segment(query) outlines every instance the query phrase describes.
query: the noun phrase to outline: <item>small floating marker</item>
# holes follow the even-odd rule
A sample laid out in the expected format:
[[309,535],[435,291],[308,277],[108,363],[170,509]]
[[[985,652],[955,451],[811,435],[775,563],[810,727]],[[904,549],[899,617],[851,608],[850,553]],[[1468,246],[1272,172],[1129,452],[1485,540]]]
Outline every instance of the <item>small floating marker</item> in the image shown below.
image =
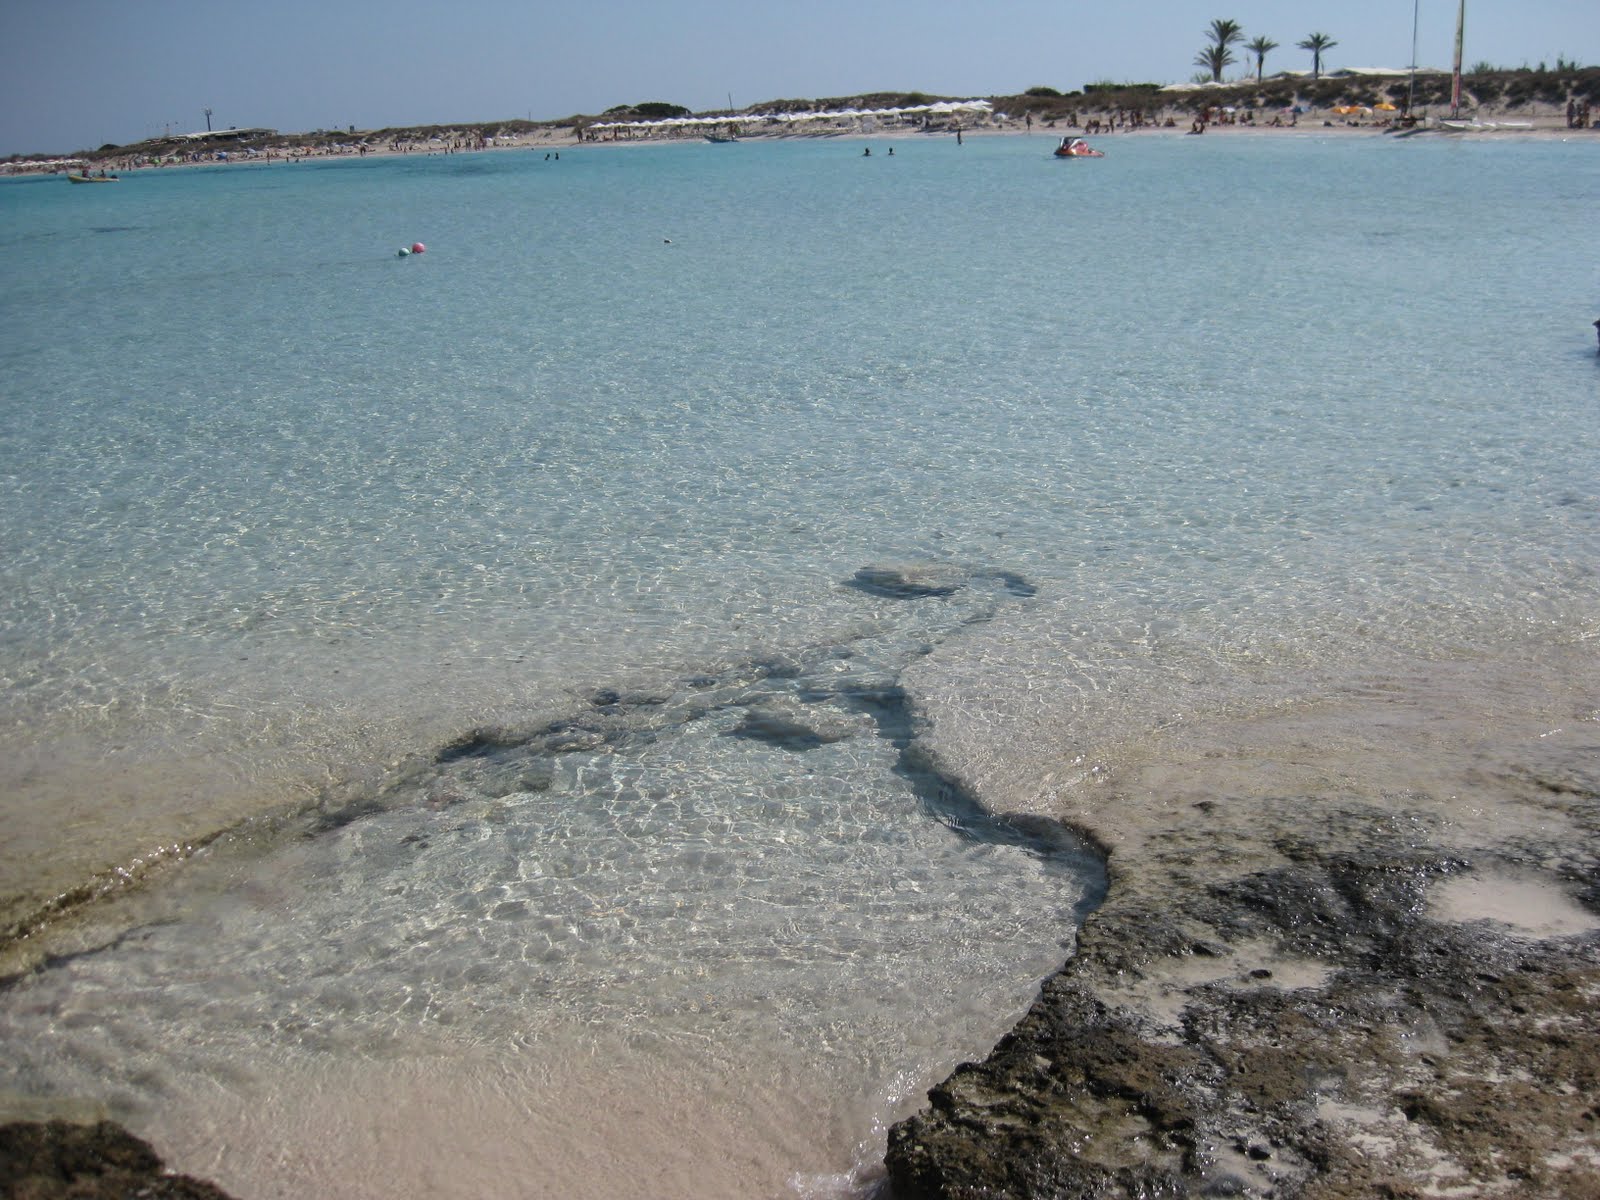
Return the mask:
[[670,238],[666,238],[668,239],[662,239],[664,240],[664,244],[672,244]]
[[412,252],[407,248],[403,247],[398,250],[397,257],[408,257]]
[[410,250],[412,254],[421,254],[425,252],[426,248],[424,244],[420,242],[416,242],[411,246]]

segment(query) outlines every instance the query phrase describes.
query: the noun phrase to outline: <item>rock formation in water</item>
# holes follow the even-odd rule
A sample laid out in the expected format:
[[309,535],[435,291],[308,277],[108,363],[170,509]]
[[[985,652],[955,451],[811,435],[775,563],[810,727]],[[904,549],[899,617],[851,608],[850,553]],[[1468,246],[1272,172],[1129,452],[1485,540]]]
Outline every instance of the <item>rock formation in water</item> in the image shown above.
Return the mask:
[[[892,1129],[886,1160],[896,1200],[1232,1196],[1352,1200],[1432,1195],[1561,1198],[1600,1197],[1600,748],[1590,733],[1562,771],[1463,760],[1498,799],[1480,809],[1489,838],[1477,841],[1455,796],[1396,790],[1387,799],[1276,791],[1272,779],[1255,795],[1184,796],[1180,768],[1155,793],[1117,796],[1081,823],[1111,850],[1108,901],[1086,921],[1076,957],[1046,983],[1029,1013],[982,1062],[964,1064],[930,1093],[928,1108]],[[1142,831],[1116,814],[1118,801],[1141,806],[1159,796],[1160,821]],[[1488,907],[1453,912],[1438,897],[1469,885]],[[1533,899],[1527,914],[1493,910],[1520,889]]]
[[54,1119],[48,1122],[19,1122],[0,1126],[0,1196],[23,1200],[229,1200],[228,1195],[213,1184],[182,1175],[168,1174],[151,1146],[110,1120],[87,1126]]

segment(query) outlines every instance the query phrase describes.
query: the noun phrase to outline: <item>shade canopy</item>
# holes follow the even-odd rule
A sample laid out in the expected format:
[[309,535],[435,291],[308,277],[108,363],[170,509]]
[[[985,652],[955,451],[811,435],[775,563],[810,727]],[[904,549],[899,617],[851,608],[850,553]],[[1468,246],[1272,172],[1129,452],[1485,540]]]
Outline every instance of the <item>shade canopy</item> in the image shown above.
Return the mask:
[[692,116],[643,121],[596,123],[591,129],[624,129],[645,130],[727,124],[760,120],[790,123],[820,120],[850,120],[923,114],[948,115],[965,112],[988,113],[992,107],[988,100],[967,100],[955,102],[943,101],[931,104],[864,110],[853,108],[794,113],[765,113],[755,112],[723,116]]

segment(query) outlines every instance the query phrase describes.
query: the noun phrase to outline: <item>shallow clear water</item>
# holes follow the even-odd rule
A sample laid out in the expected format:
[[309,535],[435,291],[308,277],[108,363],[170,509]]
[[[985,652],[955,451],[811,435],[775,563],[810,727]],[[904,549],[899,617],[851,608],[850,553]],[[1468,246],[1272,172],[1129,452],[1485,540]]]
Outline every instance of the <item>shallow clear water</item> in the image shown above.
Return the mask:
[[[73,1097],[140,1123],[252,1196],[296,1175],[270,1155],[311,1111],[369,1110],[400,1093],[462,1115],[447,1141],[484,1148],[506,1112],[551,1114],[527,1096],[587,1090],[593,1155],[567,1149],[566,1194],[604,1187],[613,1142],[659,1157],[682,1137],[669,1115],[688,1103],[767,1149],[684,1183],[682,1194],[832,1187],[930,1081],[998,1036],[1061,954],[1100,876],[1074,844],[987,812],[1044,812],[1159,727],[1280,704],[1400,660],[1509,658],[1528,645],[1587,645],[1598,631],[1594,270],[1583,259],[1600,161],[1582,144],[1155,136],[1108,140],[1104,161],[1052,162],[1046,139],[904,140],[893,159],[846,142],[611,148],[141,174],[107,189],[44,181],[0,185],[0,679],[4,893],[43,898],[100,870],[250,819],[119,915],[120,943],[38,974],[0,1000],[13,1109]],[[848,585],[860,567],[925,566],[952,591],[908,598]],[[350,1189],[380,1135],[347,1128],[309,1176]]]

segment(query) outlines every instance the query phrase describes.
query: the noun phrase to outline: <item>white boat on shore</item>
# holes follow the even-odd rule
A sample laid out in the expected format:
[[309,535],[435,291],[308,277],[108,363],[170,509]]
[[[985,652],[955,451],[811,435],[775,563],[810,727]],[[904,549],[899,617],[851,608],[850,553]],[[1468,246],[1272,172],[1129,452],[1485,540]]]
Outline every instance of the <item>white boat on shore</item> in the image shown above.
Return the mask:
[[1459,120],[1441,119],[1438,126],[1442,131],[1456,133],[1492,132],[1497,131],[1526,131],[1534,128],[1533,122],[1524,121],[1501,121]]
[[[1465,118],[1461,116],[1462,98],[1462,67],[1465,21],[1465,0],[1459,0],[1454,44],[1450,112],[1448,117],[1442,117],[1431,123],[1423,122],[1396,131],[1396,137],[1407,137],[1426,132],[1435,132],[1457,134],[1508,131],[1528,131],[1535,128],[1532,121],[1484,121],[1475,117]],[[1418,4],[1414,4],[1412,59],[1413,87],[1414,83],[1416,52],[1416,27]],[[1408,94],[1406,113],[1411,113],[1412,97]]]

